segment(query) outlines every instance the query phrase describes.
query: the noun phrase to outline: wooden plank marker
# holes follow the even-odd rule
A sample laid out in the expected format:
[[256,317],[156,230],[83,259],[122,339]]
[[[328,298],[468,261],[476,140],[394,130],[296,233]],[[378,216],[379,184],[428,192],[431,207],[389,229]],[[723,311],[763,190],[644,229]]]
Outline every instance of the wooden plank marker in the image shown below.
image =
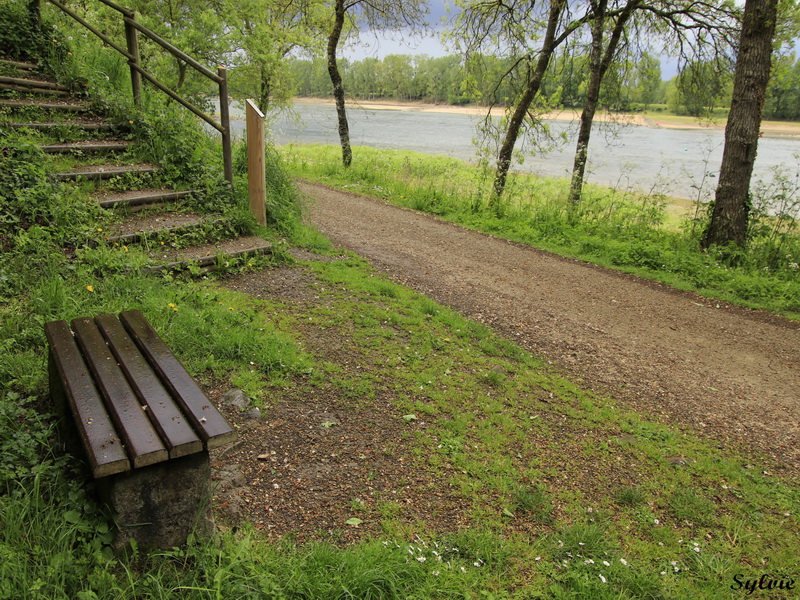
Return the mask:
[[252,99],[247,99],[246,104],[246,121],[248,156],[248,184],[250,208],[260,225],[266,225],[266,200],[264,115],[258,108]]

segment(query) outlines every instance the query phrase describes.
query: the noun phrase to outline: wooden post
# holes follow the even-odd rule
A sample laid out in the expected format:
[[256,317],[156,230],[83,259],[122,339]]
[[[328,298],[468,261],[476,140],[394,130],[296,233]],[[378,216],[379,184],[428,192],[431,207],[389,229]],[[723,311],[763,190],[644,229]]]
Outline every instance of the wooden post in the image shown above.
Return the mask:
[[[137,107],[141,107],[141,76],[136,67],[140,67],[140,59],[138,45],[137,30],[127,21],[125,21],[125,30],[128,52],[133,58],[129,60],[131,76],[131,80],[134,102]],[[135,21],[135,13],[131,13],[130,19]]]
[[220,79],[219,86],[220,116],[222,131],[223,158],[224,164],[224,175],[226,180],[233,186],[233,168],[231,138],[227,76],[227,70],[223,65],[218,68],[218,75]]
[[266,225],[266,196],[264,115],[258,108],[253,100],[247,99],[246,104],[246,118],[248,165],[248,184],[250,208],[260,225]]

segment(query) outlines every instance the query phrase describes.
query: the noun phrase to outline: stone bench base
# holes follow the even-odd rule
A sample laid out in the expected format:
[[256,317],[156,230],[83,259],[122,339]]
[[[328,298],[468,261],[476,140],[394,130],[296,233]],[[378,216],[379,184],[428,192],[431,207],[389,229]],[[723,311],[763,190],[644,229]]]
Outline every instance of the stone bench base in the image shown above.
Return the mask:
[[127,551],[133,541],[138,548],[155,548],[166,549],[183,545],[191,532],[198,536],[210,536],[215,529],[210,508],[211,494],[209,455],[206,451],[95,480],[96,486],[101,500],[111,508],[116,529],[113,545],[115,552]]

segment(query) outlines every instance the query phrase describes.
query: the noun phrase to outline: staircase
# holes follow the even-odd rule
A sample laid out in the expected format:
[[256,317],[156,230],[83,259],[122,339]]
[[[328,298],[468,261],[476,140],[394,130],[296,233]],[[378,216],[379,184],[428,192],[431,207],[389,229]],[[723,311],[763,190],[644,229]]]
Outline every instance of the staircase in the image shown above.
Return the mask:
[[42,75],[35,64],[0,59],[0,128],[15,128],[47,154],[48,175],[54,183],[78,187],[90,203],[94,202],[106,212],[106,225],[98,228],[98,236],[89,245],[107,244],[121,246],[140,245],[149,256],[149,265],[142,270],[148,272],[223,269],[247,258],[271,253],[271,245],[261,238],[239,235],[234,225],[225,216],[193,210],[193,199],[204,194],[202,190],[169,188],[164,185],[158,165],[136,162],[134,142],[130,141],[125,127],[111,122],[96,112],[87,97]]

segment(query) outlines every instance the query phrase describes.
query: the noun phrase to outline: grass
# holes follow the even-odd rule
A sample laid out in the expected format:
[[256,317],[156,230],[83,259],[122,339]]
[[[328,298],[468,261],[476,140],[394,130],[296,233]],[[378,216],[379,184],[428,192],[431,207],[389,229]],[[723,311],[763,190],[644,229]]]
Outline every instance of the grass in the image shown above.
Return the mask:
[[[735,574],[757,579],[765,559],[775,573],[797,573],[798,493],[792,482],[765,475],[754,459],[736,455],[688,432],[672,429],[625,410],[612,400],[591,395],[485,327],[378,275],[361,258],[309,263],[321,300],[311,306],[250,297],[221,288],[213,282],[113,274],[131,254],[108,248],[106,258],[95,257],[71,264],[73,269],[31,267],[18,293],[3,296],[1,337],[4,347],[0,431],[0,545],[4,553],[0,597],[29,598],[473,598],[727,598]],[[46,390],[42,322],[115,310],[137,305],[202,382],[241,381],[273,406],[289,388],[323,392],[333,385],[352,411],[385,401],[381,389],[391,394],[395,426],[403,430],[402,444],[385,450],[446,487],[465,507],[462,531],[440,527],[435,516],[410,518],[408,503],[361,494],[347,498],[347,511],[383,533],[342,549],[327,543],[270,543],[248,527],[169,551],[113,559],[108,552],[109,525],[88,488],[74,478],[71,459],[53,452],[51,420],[41,416]],[[309,322],[343,341],[347,361],[310,355],[301,334]],[[327,244],[319,235],[301,229],[298,236],[323,253]],[[676,454],[686,458],[682,466],[667,460]]]
[[[450,221],[511,240],[657,280],[680,289],[691,290],[720,301],[777,312],[796,319],[800,317],[800,242],[793,217],[800,202],[795,179],[784,174],[775,188],[754,187],[756,197],[748,249],[741,251],[718,249],[706,252],[699,251],[699,240],[707,217],[702,207],[684,213],[677,228],[674,208],[663,194],[644,195],[640,193],[588,186],[581,205],[571,210],[565,200],[569,184],[568,180],[544,179],[524,174],[512,174],[503,202],[495,209],[488,206],[491,172],[454,159],[411,152],[356,148],[353,167],[342,169],[338,147],[288,145],[282,150],[293,175],[333,185],[417,210],[429,212]],[[768,205],[781,209],[782,219],[765,215]]]
[[[316,368],[341,374],[335,381],[312,377],[312,386],[342,386],[343,398],[361,409],[382,398],[347,394],[354,389],[391,390],[398,425],[407,431],[404,448],[393,448],[392,456],[409,452],[414,458],[411,470],[447,476],[444,482],[467,506],[468,530],[482,541],[469,570],[474,585],[497,597],[520,597],[727,598],[734,573],[758,571],[754,565],[767,557],[775,571],[795,573],[799,561],[790,555],[797,528],[798,493],[792,482],[766,475],[752,460],[718,448],[710,441],[655,423],[617,406],[613,400],[592,396],[549,370],[536,359],[477,324],[406,289],[380,278],[360,259],[309,263],[323,292],[319,305],[298,307],[274,301],[247,300],[281,319],[287,328],[308,320],[345,344],[349,367],[339,362]],[[376,521],[391,545],[420,536],[429,547],[446,537],[434,518],[411,525],[404,502],[377,503],[361,496],[357,504],[347,501],[366,525]],[[507,374],[500,387],[485,378],[499,363]],[[481,570],[493,555],[504,576]],[[675,454],[686,458],[681,465],[670,460]],[[414,414],[414,420],[402,420],[400,416]]]

